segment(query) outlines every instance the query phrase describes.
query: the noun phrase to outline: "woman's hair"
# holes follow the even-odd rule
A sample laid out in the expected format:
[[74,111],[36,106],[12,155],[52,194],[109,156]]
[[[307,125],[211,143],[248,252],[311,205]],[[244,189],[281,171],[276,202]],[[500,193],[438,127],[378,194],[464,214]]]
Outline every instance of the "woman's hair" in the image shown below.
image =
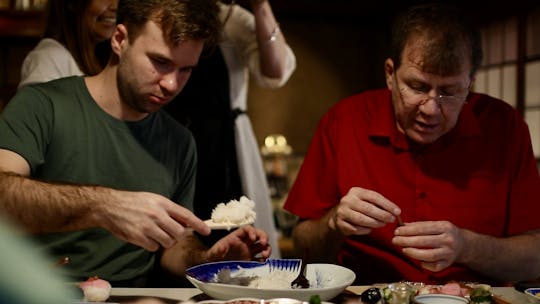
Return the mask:
[[392,52],[391,57],[395,64],[397,69],[401,63],[404,47],[413,39],[423,50],[422,67],[425,71],[445,75],[449,75],[458,71],[465,60],[470,60],[471,68],[470,74],[474,75],[481,63],[483,54],[480,34],[477,28],[455,7],[440,3],[432,3],[413,7],[407,10],[397,18],[392,30]]
[[192,40],[202,40],[206,42],[206,47],[211,46],[217,43],[221,32],[221,23],[219,19],[219,11],[216,0],[120,0],[117,13],[117,22],[126,26],[128,30],[129,39],[133,41],[139,35],[140,31],[148,21],[153,21],[162,28],[164,39],[169,45],[175,45],[181,41]]
[[49,0],[48,3],[47,25],[44,33],[44,37],[54,39],[63,44],[72,55],[82,72],[86,75],[94,75],[100,72],[106,64],[110,54],[110,41],[106,40],[95,45],[88,27],[85,23],[84,13],[92,0]]

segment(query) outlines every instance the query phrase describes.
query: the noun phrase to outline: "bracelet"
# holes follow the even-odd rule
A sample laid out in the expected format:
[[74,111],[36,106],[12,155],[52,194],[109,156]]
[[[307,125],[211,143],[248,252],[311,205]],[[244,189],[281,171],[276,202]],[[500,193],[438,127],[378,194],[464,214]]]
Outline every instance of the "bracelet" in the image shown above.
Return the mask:
[[271,33],[270,36],[266,42],[270,44],[271,43],[275,42],[277,40],[277,36],[280,32],[280,30],[279,23],[277,23],[275,27]]

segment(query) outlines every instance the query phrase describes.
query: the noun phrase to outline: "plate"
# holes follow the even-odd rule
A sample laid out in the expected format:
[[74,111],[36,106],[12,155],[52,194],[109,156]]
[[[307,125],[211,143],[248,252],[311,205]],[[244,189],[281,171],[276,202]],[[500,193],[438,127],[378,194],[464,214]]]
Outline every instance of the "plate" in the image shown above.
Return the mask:
[[536,287],[532,288],[529,288],[525,289],[524,293],[538,300],[540,300],[540,287]]
[[215,222],[211,219],[209,219],[204,221],[210,228],[212,230],[229,230],[240,227],[240,226],[249,225],[254,223],[254,221],[245,221],[238,224],[233,223],[229,222]]
[[[307,304],[300,300],[288,298],[278,298],[272,299],[262,300],[258,298],[234,298],[236,299],[224,300],[207,300],[196,302],[198,304]],[[331,304],[330,302],[326,302],[322,301],[321,304]]]
[[[354,272],[347,268],[332,264],[306,264],[306,276],[312,287],[305,289],[290,289],[290,283],[299,274],[300,259],[270,259],[263,263],[246,261],[231,261],[202,264],[186,270],[186,277],[191,283],[212,298],[220,300],[228,300],[243,297],[262,299],[289,298],[308,302],[311,296],[318,295],[323,302],[329,300],[340,294],[343,290],[354,282],[355,276]],[[217,273],[223,270],[230,270],[231,278],[246,277],[254,277],[257,282],[266,284],[260,287],[235,285],[223,283],[216,283]],[[277,269],[272,271],[270,276],[270,268]]]
[[466,298],[457,296],[441,294],[425,294],[423,295],[419,295],[414,298],[414,303],[421,304],[466,304],[470,301]]

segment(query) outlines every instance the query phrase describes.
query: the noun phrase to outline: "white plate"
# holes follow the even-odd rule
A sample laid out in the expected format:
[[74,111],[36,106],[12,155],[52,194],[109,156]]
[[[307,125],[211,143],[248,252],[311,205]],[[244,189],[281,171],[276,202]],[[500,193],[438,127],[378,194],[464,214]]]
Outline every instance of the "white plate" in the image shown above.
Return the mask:
[[234,261],[210,263],[200,265],[190,268],[186,272],[186,276],[190,282],[202,291],[211,297],[220,300],[228,300],[243,297],[263,299],[284,298],[289,298],[304,301],[308,301],[313,295],[318,295],[323,302],[329,300],[340,294],[343,290],[354,282],[355,276],[354,272],[347,268],[332,264],[307,264],[306,269],[306,277],[310,281],[311,287],[306,289],[291,289],[287,283],[288,287],[274,288],[260,288],[219,283],[215,283],[216,274],[223,269],[231,269],[231,277],[238,276],[244,277],[253,276],[261,278],[267,276],[270,272],[270,264],[274,265],[290,265],[295,264],[294,267],[286,267],[282,270],[291,281],[295,278],[299,271],[299,260],[275,259],[264,263],[240,261]]
[[470,301],[466,298],[457,296],[442,294],[422,294],[424,295],[419,295],[414,298],[414,303],[421,304],[466,304]]
[[213,219],[209,219],[204,221],[212,230],[229,230],[240,227],[241,226],[253,224],[253,221],[246,221],[239,224],[229,223],[217,223],[212,220]]
[[[207,300],[196,302],[198,304],[256,304],[306,304],[306,302],[294,299],[288,298],[278,298],[272,299],[262,300],[258,298],[234,298],[236,299],[224,300]],[[331,304],[333,303],[321,301],[321,304]]]

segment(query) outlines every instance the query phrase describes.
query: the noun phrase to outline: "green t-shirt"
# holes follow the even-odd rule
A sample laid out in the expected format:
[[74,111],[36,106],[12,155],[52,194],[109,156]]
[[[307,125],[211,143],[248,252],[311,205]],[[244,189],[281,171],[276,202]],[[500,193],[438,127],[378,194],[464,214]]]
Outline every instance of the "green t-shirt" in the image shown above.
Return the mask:
[[[98,106],[89,93],[82,77],[75,76],[44,83],[22,87],[8,104],[0,117],[0,148],[16,152],[27,160],[31,168],[31,177],[39,180],[89,185],[100,185],[117,189],[158,193],[192,210],[195,181],[196,155],[195,144],[191,133],[163,111],[159,111],[138,122],[121,121],[109,115]],[[49,253],[58,258],[68,256],[71,261],[67,267],[74,278],[81,279],[96,275],[112,282],[136,278],[148,272],[154,264],[155,254],[116,238],[106,230],[97,228],[74,232],[58,233],[37,236]]]

